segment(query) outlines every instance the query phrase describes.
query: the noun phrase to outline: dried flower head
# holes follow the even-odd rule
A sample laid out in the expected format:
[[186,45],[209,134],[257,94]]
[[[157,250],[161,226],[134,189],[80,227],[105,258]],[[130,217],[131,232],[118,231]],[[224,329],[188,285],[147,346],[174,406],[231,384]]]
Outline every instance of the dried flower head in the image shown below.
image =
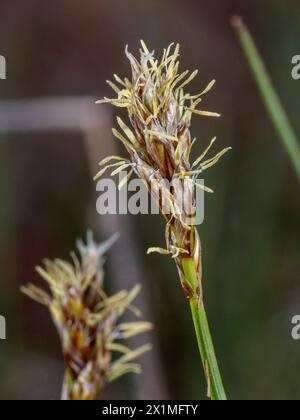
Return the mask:
[[[131,129],[119,116],[117,120],[120,130],[113,129],[113,133],[124,145],[131,159],[114,156],[105,159],[100,162],[101,169],[94,179],[101,177],[108,169],[113,168],[112,176],[128,169],[128,177],[123,179],[120,188],[135,173],[144,180],[150,192],[160,208],[167,221],[166,230],[167,249],[151,248],[148,253],[157,252],[164,254],[171,254],[175,260],[179,271],[182,285],[188,297],[198,295],[200,302],[202,297],[201,278],[200,240],[196,229],[187,221],[191,218],[188,212],[195,200],[195,188],[199,187],[209,192],[213,191],[195,182],[203,172],[217,163],[230,148],[226,148],[212,157],[206,158],[216,139],[212,140],[209,145],[195,161],[191,162],[191,152],[196,139],[192,140],[190,128],[193,114],[205,117],[220,117],[218,113],[197,109],[203,98],[214,86],[215,80],[211,81],[199,94],[193,95],[186,92],[186,87],[197,75],[199,71],[179,73],[179,45],[172,44],[165,50],[160,61],[155,58],[154,52],[150,52],[142,40],[139,61],[126,49],[126,55],[130,62],[132,73],[131,80],[114,75],[116,83],[107,81],[118,96],[113,99],[106,98],[96,103],[109,103],[117,107],[127,108]],[[197,288],[187,281],[183,268],[183,258],[193,258],[196,270],[199,278]],[[161,201],[162,195],[168,199],[170,211],[166,214]],[[166,186],[166,182],[176,182],[176,188],[170,191]],[[157,183],[158,188],[153,190],[153,182]],[[180,204],[182,199],[185,204],[182,208]],[[181,211],[186,208],[186,213]]]
[[[140,366],[132,361],[150,349],[151,345],[145,345],[133,351],[118,341],[146,331],[152,327],[150,323],[142,322],[134,322],[124,323],[120,322],[120,318],[126,310],[130,310],[137,316],[141,315],[138,309],[131,304],[139,292],[141,286],[136,286],[130,292],[122,291],[110,297],[104,292],[103,283],[103,274],[104,255],[116,240],[117,236],[100,245],[95,243],[92,233],[89,231],[86,245],[81,240],[76,243],[82,260],[79,260],[75,253],[71,254],[73,260],[72,264],[62,260],[44,261],[45,268],[38,267],[37,271],[48,284],[51,291],[50,295],[43,290],[31,284],[22,288],[23,292],[36,301],[48,307],[58,331],[61,341],[65,363],[67,368],[63,388],[63,399],[80,400],[93,400],[98,399],[105,383],[110,382],[129,372],[140,373]],[[113,353],[120,353],[120,357],[114,358]]]

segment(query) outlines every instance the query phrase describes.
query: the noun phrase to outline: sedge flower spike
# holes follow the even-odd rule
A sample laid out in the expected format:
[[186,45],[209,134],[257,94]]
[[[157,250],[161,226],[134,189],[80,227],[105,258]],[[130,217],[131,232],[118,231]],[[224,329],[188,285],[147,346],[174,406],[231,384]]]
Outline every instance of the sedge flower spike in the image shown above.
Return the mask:
[[[185,202],[184,209],[190,209],[189,203],[194,203],[194,188],[202,186],[195,182],[204,171],[217,163],[220,159],[230,148],[224,149],[214,157],[206,158],[216,139],[214,138],[199,158],[192,162],[190,157],[195,140],[192,140],[190,129],[193,114],[208,117],[221,117],[218,113],[197,109],[203,98],[213,87],[216,80],[211,81],[198,95],[192,95],[185,92],[185,88],[197,75],[198,71],[179,73],[179,45],[171,45],[166,49],[160,62],[154,57],[154,53],[149,51],[145,43],[141,41],[142,46],[140,62],[126,49],[126,55],[131,64],[132,78],[123,80],[115,74],[115,83],[108,81],[108,83],[117,94],[117,98],[97,101],[98,104],[109,103],[117,107],[127,108],[129,116],[131,128],[126,125],[120,117],[116,118],[120,130],[113,129],[113,134],[122,142],[130,156],[128,160],[115,155],[100,162],[101,169],[94,179],[100,178],[109,168],[114,168],[113,175],[125,170],[129,171],[125,183],[134,172],[144,180],[154,198],[167,220],[166,235],[167,249],[155,248],[150,248],[148,253],[157,252],[164,254],[171,254],[177,264],[182,285],[187,295],[191,297],[197,294],[201,302],[202,297],[200,252],[200,240],[195,228],[187,224],[188,215],[178,211],[181,196]],[[195,267],[199,277],[196,288],[188,282],[184,273],[182,258],[188,256],[194,258]],[[161,191],[168,199],[170,210],[169,215],[163,211],[160,199]],[[171,182],[176,181],[176,190],[170,192],[165,189],[165,180]],[[157,189],[150,188],[154,181],[158,185]],[[207,192],[213,192],[209,188],[203,187]],[[187,188],[187,180],[190,181],[190,188]]]
[[[200,237],[195,227],[190,221],[189,210],[195,201],[195,188],[199,187],[208,192],[214,192],[196,182],[200,175],[219,161],[231,148],[227,148],[211,157],[207,157],[215,141],[215,137],[195,161],[191,161],[191,151],[196,141],[191,134],[191,125],[193,116],[216,118],[221,117],[218,113],[205,110],[200,106],[204,97],[214,86],[216,80],[212,81],[196,95],[192,95],[186,91],[188,85],[197,75],[199,71],[179,73],[179,59],[180,46],[172,44],[164,51],[161,61],[156,58],[154,52],[150,52],[145,43],[141,40],[140,60],[136,59],[126,48],[125,52],[131,66],[132,77],[123,79],[114,74],[115,82],[107,82],[117,95],[114,99],[105,98],[96,103],[100,104],[107,103],[117,107],[127,109],[130,123],[126,124],[121,118],[117,117],[118,129],[113,129],[114,136],[124,144],[130,158],[115,156],[108,157],[100,162],[100,170],[95,179],[99,178],[109,169],[113,169],[112,176],[126,170],[128,174],[121,183],[121,188],[134,173],[145,182],[152,197],[159,207],[167,222],[165,231],[166,249],[158,248],[150,248],[148,253],[156,252],[166,255],[171,255],[177,266],[181,283],[185,293],[194,309],[194,318],[201,355],[208,386],[208,395],[215,399],[225,399],[225,394],[221,384],[215,358],[214,352],[205,347],[208,341],[203,338],[203,330],[199,332],[199,323],[207,322],[203,304],[201,250]],[[162,205],[162,195],[169,204],[169,212],[165,211]],[[195,318],[202,312],[203,318],[198,322]],[[176,182],[176,188],[167,188],[172,182]],[[153,189],[153,182],[158,186]]]
[[63,400],[98,400],[105,384],[114,380],[127,373],[141,373],[141,368],[134,360],[150,349],[151,345],[145,345],[135,350],[131,350],[119,341],[144,332],[152,328],[152,324],[145,322],[120,322],[120,318],[126,310],[131,310],[137,317],[141,316],[140,312],[132,303],[140,290],[139,284],[129,292],[123,290],[112,296],[107,296],[103,287],[104,274],[103,267],[105,261],[104,255],[116,240],[117,235],[99,246],[93,239],[93,235],[89,231],[86,245],[80,240],[76,243],[80,254],[80,260],[72,253],[73,264],[62,260],[44,261],[45,268],[37,267],[37,271],[50,287],[51,295],[31,284],[21,289],[25,294],[36,301],[48,307],[60,336],[66,369],[62,395]]

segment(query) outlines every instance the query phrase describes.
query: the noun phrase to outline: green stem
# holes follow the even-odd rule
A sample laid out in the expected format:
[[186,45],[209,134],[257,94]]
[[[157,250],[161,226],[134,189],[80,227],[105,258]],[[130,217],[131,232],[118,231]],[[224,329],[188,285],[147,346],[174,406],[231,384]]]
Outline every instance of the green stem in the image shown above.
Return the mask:
[[[203,366],[207,378],[209,393],[212,400],[227,400],[214,348],[209,326],[205,309],[203,302],[200,305],[197,298],[190,298],[190,305],[198,344]],[[190,258],[183,259],[183,267],[186,279],[192,286],[195,291],[198,284],[198,277],[195,269],[194,260]]]
[[300,149],[296,134],[290,122],[287,114],[274,87],[262,58],[248,29],[240,17],[236,16],[232,18],[232,24],[237,33],[248,62],[257,84],[274,126],[278,133],[289,156],[300,181]]

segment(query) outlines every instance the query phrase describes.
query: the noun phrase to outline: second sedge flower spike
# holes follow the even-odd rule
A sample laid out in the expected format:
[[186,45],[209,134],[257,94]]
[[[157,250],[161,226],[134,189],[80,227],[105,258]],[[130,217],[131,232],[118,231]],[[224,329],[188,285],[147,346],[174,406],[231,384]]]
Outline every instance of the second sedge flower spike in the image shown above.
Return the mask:
[[[31,284],[22,288],[23,292],[36,301],[48,307],[58,331],[61,340],[66,369],[62,398],[69,400],[97,400],[106,384],[129,372],[140,373],[141,368],[134,360],[150,349],[151,345],[145,345],[135,350],[130,350],[127,346],[120,343],[120,341],[151,329],[152,325],[146,322],[120,322],[120,318],[126,310],[130,310],[137,316],[141,315],[140,311],[134,307],[132,303],[140,290],[140,286],[136,286],[129,292],[124,290],[112,296],[108,296],[104,290],[104,255],[114,243],[118,236],[113,237],[105,243],[99,245],[94,241],[92,233],[88,232],[87,245],[80,240],[76,243],[80,254],[80,260],[72,253],[73,264],[59,259],[54,261],[44,260],[45,268],[38,267],[37,271],[50,287],[51,295]],[[116,354],[122,355],[116,358]]]

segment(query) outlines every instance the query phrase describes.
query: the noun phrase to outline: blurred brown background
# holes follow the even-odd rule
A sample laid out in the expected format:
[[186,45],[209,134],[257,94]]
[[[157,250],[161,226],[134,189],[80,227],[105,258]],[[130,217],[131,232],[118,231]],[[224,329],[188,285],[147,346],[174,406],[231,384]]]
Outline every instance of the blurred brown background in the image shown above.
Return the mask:
[[[217,352],[229,397],[235,399],[299,399],[300,344],[291,340],[291,317],[300,312],[300,258],[299,184],[266,113],[229,21],[231,14],[241,14],[253,33],[296,130],[300,133],[298,114],[299,83],[291,79],[291,57],[300,53],[300,3],[295,0],[145,0],[96,0],[0,1],[0,53],[7,58],[7,81],[0,81],[0,247],[0,313],[7,318],[7,341],[0,341],[0,398],[17,399],[59,399],[63,367],[57,335],[46,310],[20,295],[19,286],[29,281],[41,284],[33,268],[46,256],[67,258],[76,238],[84,235],[87,227],[94,228],[100,241],[119,229],[123,238],[108,259],[107,285],[110,290],[131,286],[138,280],[145,285],[140,301],[147,318],[155,322],[154,353],[142,359],[145,369],[144,378],[125,378],[107,389],[106,398],[150,398],[197,399],[206,392],[187,304],[178,283],[176,270],[167,258],[144,255],[148,246],[163,245],[163,222],[157,217],[115,217],[99,220],[95,208],[97,196],[92,178],[98,161],[119,146],[112,138],[113,109],[93,106],[94,100],[111,93],[105,82],[115,72],[122,76],[129,75],[129,65],[123,54],[125,43],[136,54],[142,37],[157,52],[173,41],[179,41],[182,48],[181,63],[183,69],[199,68],[200,76],[192,83],[196,92],[214,77],[218,83],[206,100],[206,108],[222,113],[222,120],[194,119],[193,133],[199,138],[197,153],[201,151],[212,136],[218,135],[219,147],[233,145],[233,152],[208,174],[206,181],[217,193],[206,198],[206,219],[201,231],[204,251],[205,291]],[[32,109],[31,99],[51,100]],[[55,121],[63,123],[56,131]],[[71,101],[60,102],[67,95]]]

